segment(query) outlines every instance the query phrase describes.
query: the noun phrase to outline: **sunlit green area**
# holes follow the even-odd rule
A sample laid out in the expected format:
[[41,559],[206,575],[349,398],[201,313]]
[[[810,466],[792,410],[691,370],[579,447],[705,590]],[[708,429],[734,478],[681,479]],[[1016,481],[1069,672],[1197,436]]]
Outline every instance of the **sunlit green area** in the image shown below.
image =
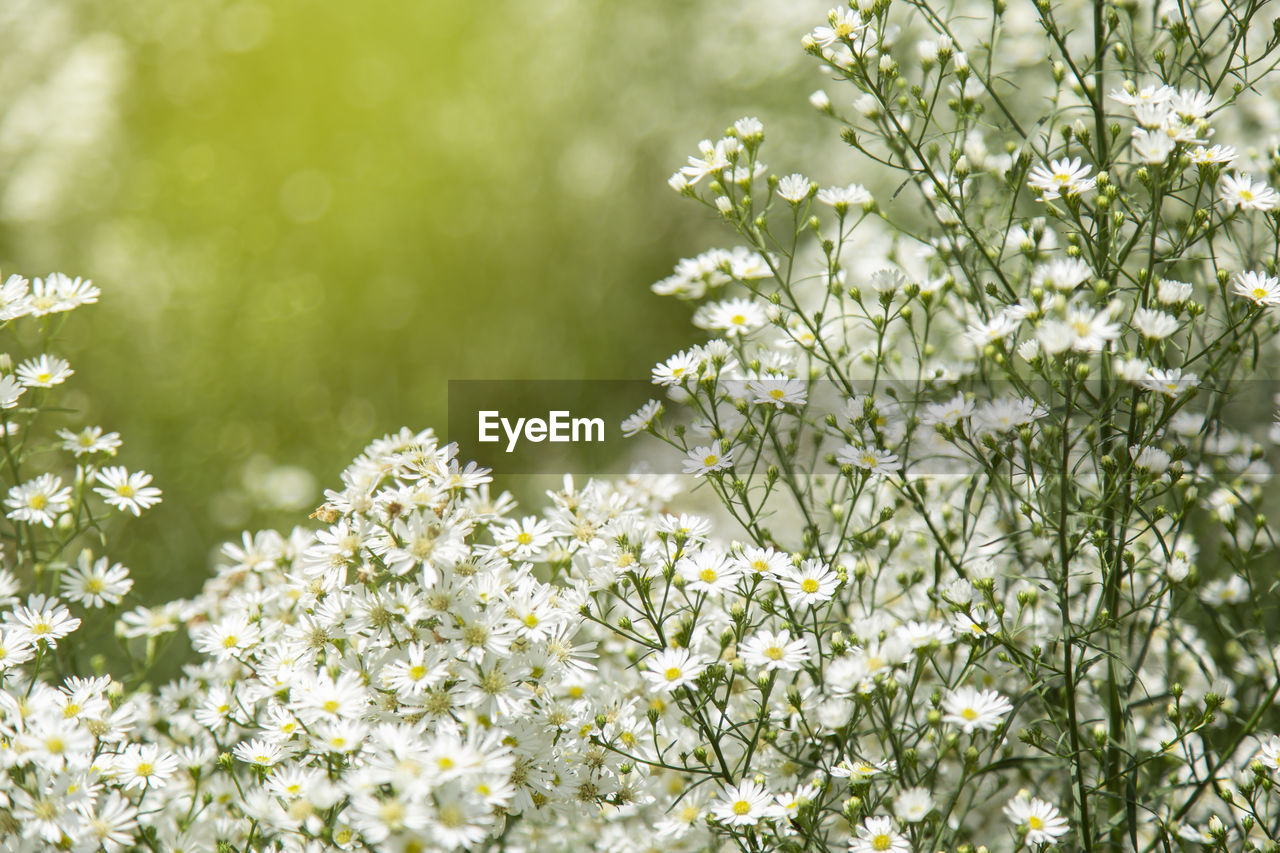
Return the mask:
[[447,381],[460,378],[622,378],[646,376],[651,364],[694,340],[684,308],[647,290],[677,260],[727,238],[710,215],[670,191],[664,181],[697,144],[743,114],[760,114],[773,134],[807,146],[834,133],[803,101],[823,81],[799,50],[799,37],[826,9],[813,3],[449,2],[13,3],[3,14],[0,238],[3,269],[36,276],[55,269],[95,279],[104,301],[72,318],[61,349],[77,368],[70,400],[86,414],[71,423],[97,422],[124,435],[123,463],[151,471],[167,495],[164,505],[129,528],[123,558],[134,569],[144,600],[190,591],[208,569],[210,551],[244,526],[301,524],[347,461],[370,439],[403,425],[444,427]]

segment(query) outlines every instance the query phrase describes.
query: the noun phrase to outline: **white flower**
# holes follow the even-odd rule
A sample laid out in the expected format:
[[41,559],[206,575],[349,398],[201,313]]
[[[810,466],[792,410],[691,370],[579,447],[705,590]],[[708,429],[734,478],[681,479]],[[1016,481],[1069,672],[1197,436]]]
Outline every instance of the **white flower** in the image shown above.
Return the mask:
[[851,465],[856,468],[867,472],[873,476],[889,476],[897,472],[900,468],[898,456],[888,451],[854,444],[850,444],[836,452],[836,461],[842,465]]
[[151,475],[141,471],[129,472],[124,467],[114,466],[97,471],[96,479],[102,486],[93,490],[105,499],[107,503],[121,510],[130,512],[135,516],[139,516],[141,511],[160,503],[162,490],[149,485],[152,480]]
[[857,782],[864,782],[882,773],[891,772],[896,766],[896,762],[884,759],[878,760],[851,760],[846,758],[830,769],[831,775],[836,778],[847,778]]
[[698,327],[710,330],[721,331],[731,337],[750,332],[765,326],[767,319],[763,307],[758,303],[748,298],[736,298],[704,306],[696,312],[693,321]]
[[697,446],[687,452],[683,465],[684,473],[702,476],[712,472],[725,470],[732,467],[732,454],[709,446]]
[[1230,146],[1217,145],[1207,148],[1202,145],[1194,148],[1190,153],[1192,162],[1197,165],[1227,164],[1236,159],[1237,154],[1234,148]]
[[1212,105],[1212,97],[1211,93],[1198,90],[1183,89],[1176,92],[1169,101],[1170,112],[1177,114],[1183,121],[1190,123],[1203,118],[1207,115]]
[[237,744],[232,751],[233,755],[241,761],[262,768],[273,767],[284,757],[284,752],[280,746],[260,738],[254,739]]
[[756,117],[749,116],[740,118],[734,122],[734,131],[738,138],[747,142],[757,142],[763,139],[765,130],[762,122]]
[[36,648],[28,638],[29,634],[26,630],[13,625],[6,625],[4,629],[0,630],[0,672],[23,663],[32,658],[36,652]]
[[151,638],[175,631],[180,623],[181,611],[176,601],[155,608],[139,607],[122,615],[116,627],[117,634],[125,638]]
[[761,785],[751,780],[743,780],[737,785],[724,790],[721,798],[711,807],[711,814],[714,819],[729,826],[752,826],[765,819],[780,816],[780,810],[776,805],[773,796]]
[[1032,279],[1033,286],[1065,291],[1071,290],[1092,277],[1092,267],[1085,261],[1079,258],[1058,258],[1036,267],[1033,272]]
[[62,439],[62,449],[73,454],[77,457],[99,453],[114,455],[122,444],[119,434],[114,432],[104,433],[103,428],[96,426],[89,426],[76,433],[63,429],[57,432],[58,437]]
[[381,672],[381,679],[387,688],[395,691],[405,697],[419,695],[443,681],[448,673],[448,663],[425,645],[416,642],[408,644],[407,657],[387,665]]
[[631,437],[649,429],[661,413],[663,409],[660,401],[650,399],[634,413],[623,420],[621,424],[621,430],[624,437]]
[[820,202],[832,206],[838,213],[843,214],[850,208],[854,206],[864,206],[874,201],[871,193],[861,185],[855,183],[842,187],[833,187],[825,188],[819,191],[817,197]]
[[943,403],[933,403],[926,406],[925,411],[921,418],[921,423],[927,426],[932,425],[943,425],[949,427],[954,427],[962,420],[969,418],[974,410],[973,402],[962,393],[957,393],[952,399]]
[[668,648],[651,655],[645,662],[645,669],[640,673],[653,688],[662,692],[669,692],[683,686],[691,684],[708,664],[701,658],[682,648]]
[[137,809],[118,792],[114,790],[107,794],[80,804],[83,820],[82,839],[108,853],[117,853],[135,848],[137,823]]
[[777,582],[793,606],[803,606],[817,604],[830,600],[834,595],[839,583],[838,575],[819,560],[805,560],[799,567],[788,565],[779,571],[777,577]]
[[493,532],[496,547],[503,553],[522,560],[531,560],[540,558],[545,548],[552,543],[553,536],[551,524],[547,521],[534,516],[524,516],[519,523],[507,522],[497,527]]
[[1093,313],[1085,309],[1073,308],[1067,312],[1066,323],[1072,334],[1070,349],[1080,352],[1099,352],[1105,343],[1118,337],[1120,333],[1120,326],[1110,321],[1109,312],[1105,309]]
[[958,726],[964,733],[971,733],[976,730],[991,731],[1003,723],[1005,717],[1013,708],[1009,700],[996,691],[990,690],[978,691],[965,685],[947,693],[943,701],[944,722]]
[[1135,128],[1132,133],[1132,138],[1131,142],[1134,153],[1139,162],[1152,165],[1164,164],[1175,147],[1177,142],[1170,135],[1162,130],[1151,131],[1143,128]]
[[701,354],[695,351],[683,351],[670,357],[663,363],[655,367],[652,372],[652,382],[657,385],[668,386],[677,386],[687,381],[694,380],[698,377],[702,360]]
[[1082,164],[1081,159],[1077,157],[1071,160],[1063,159],[1051,161],[1048,167],[1042,164],[1036,166],[1031,172],[1028,182],[1031,188],[1041,190],[1041,198],[1045,200],[1055,199],[1062,195],[1075,196],[1093,188],[1096,183],[1096,178],[1090,178],[1090,167]]
[[9,409],[15,407],[18,403],[21,396],[27,389],[20,384],[10,375],[0,376],[0,409]]
[[745,663],[755,669],[790,671],[798,670],[807,662],[809,657],[804,639],[792,639],[788,630],[784,629],[778,632],[760,631],[744,641],[739,648],[739,653]]
[[47,598],[43,595],[33,595],[28,598],[26,606],[16,608],[4,616],[6,626],[13,630],[15,639],[19,641],[34,644],[42,641],[52,648],[57,647],[57,640],[73,632],[79,627],[81,620],[72,616],[67,608],[56,598]]
[[1025,843],[1032,845],[1052,842],[1068,832],[1068,821],[1060,815],[1057,808],[1044,800],[1033,798],[1025,792],[1020,792],[1018,796],[1009,801],[1004,808],[1004,812],[1020,833],[1025,832]]
[[29,296],[29,282],[26,278],[19,275],[9,275],[0,288],[0,323],[30,314],[32,310],[32,306]]
[[849,848],[850,853],[910,853],[911,847],[906,837],[896,830],[890,817],[882,816],[867,818],[857,827],[855,837],[850,841]]
[[1179,368],[1172,368],[1167,370],[1151,367],[1147,376],[1140,383],[1143,387],[1166,395],[1170,397],[1176,397],[1200,384],[1198,378],[1194,373],[1183,375]]
[[131,744],[119,755],[111,761],[111,773],[123,781],[123,786],[126,790],[133,787],[144,788],[163,787],[167,780],[178,768],[177,758],[156,744]]
[[62,577],[63,593],[67,598],[86,607],[100,608],[108,604],[117,605],[132,588],[133,582],[129,577],[129,570],[119,563],[111,564],[106,557],[100,557],[95,563],[89,550],[81,551],[77,567],[69,571]]
[[823,47],[829,47],[838,42],[850,40],[866,30],[866,25],[862,20],[860,15],[846,6],[832,9],[828,12],[828,26],[820,26],[813,29],[812,38],[817,44]]
[[1167,471],[1171,463],[1171,458],[1169,454],[1159,448],[1151,446],[1141,447],[1134,446],[1130,448],[1130,452],[1134,455],[1133,464],[1135,468],[1153,475],[1161,475]]
[[750,573],[754,575],[766,575],[779,578],[790,569],[791,564],[785,554],[771,548],[746,547],[731,560],[741,571]]
[[1273,210],[1280,205],[1280,196],[1271,188],[1260,181],[1256,182],[1248,175],[1239,176],[1225,175],[1222,179],[1219,190],[1223,204],[1229,209],[1238,209],[1265,211]]
[[24,361],[16,369],[16,376],[21,383],[28,387],[48,388],[63,382],[74,373],[67,361],[58,357],[43,354],[36,358]]
[[922,787],[913,787],[902,790],[894,799],[894,813],[901,820],[907,823],[916,823],[924,820],[933,809],[934,801],[930,791]]
[[1280,770],[1280,737],[1275,735],[1271,735],[1261,742],[1259,759],[1267,769],[1274,773]]
[[1046,415],[1047,411],[1033,400],[1026,398],[1003,398],[988,402],[973,415],[974,431],[980,434],[991,433],[1001,433],[1028,424]]
[[243,614],[234,614],[219,622],[205,627],[194,639],[197,650],[220,660],[229,660],[238,657],[258,643],[262,636],[260,628]]
[[1157,286],[1157,299],[1161,304],[1173,306],[1179,305],[1191,297],[1194,288],[1190,283],[1167,279],[1160,279]]
[[69,509],[72,489],[68,487],[64,487],[60,478],[49,473],[45,473],[23,484],[10,488],[4,504],[11,510],[6,514],[9,519],[41,524],[46,527],[52,527],[57,517]]
[[1002,342],[1016,331],[1022,318],[1006,312],[1000,312],[987,321],[981,321],[969,324],[966,331],[966,338],[976,346],[981,348],[990,343]]
[[[1250,599],[1251,591],[1248,583],[1238,575],[1232,575],[1226,579],[1218,578],[1205,583],[1198,593],[1200,599],[1210,605],[1215,606],[1244,603]],[[1219,514],[1224,520],[1228,520],[1220,510]]]
[[702,592],[716,597],[733,588],[740,573],[739,563],[729,561],[723,553],[713,548],[704,548],[694,554],[683,557],[677,562],[676,569],[686,581],[691,592]]
[[805,383],[798,379],[778,378],[764,378],[747,382],[746,388],[753,403],[772,405],[781,410],[788,405],[803,406],[807,398],[807,391]]
[[1175,317],[1166,313],[1156,310],[1143,308],[1137,308],[1134,313],[1131,321],[1134,328],[1149,340],[1163,340],[1177,331],[1180,325]]
[[1125,88],[1121,90],[1114,90],[1108,93],[1108,97],[1123,105],[1132,107],[1142,104],[1161,104],[1166,103],[1176,95],[1176,89],[1166,85],[1151,84],[1138,89],[1132,81],[1125,81]]
[[699,143],[700,157],[688,157],[688,164],[677,173],[682,177],[683,183],[678,186],[674,176],[669,183],[675,188],[682,190],[687,186],[695,184],[708,175],[717,175],[732,165],[726,151],[725,139],[713,144],[708,140],[704,140]]
[[1247,271],[1237,273],[1232,293],[1248,299],[1258,306],[1272,307],[1280,305],[1280,278],[1267,275],[1260,271]]
[[781,178],[778,183],[777,192],[780,197],[794,205],[806,200],[814,190],[814,184],[809,178],[797,173]]

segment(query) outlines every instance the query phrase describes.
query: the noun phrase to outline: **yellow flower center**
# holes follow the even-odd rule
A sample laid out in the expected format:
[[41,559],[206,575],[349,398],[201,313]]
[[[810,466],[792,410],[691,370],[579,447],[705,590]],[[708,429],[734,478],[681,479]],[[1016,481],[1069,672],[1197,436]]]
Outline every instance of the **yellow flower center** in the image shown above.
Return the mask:
[[738,800],[733,805],[733,812],[737,815],[745,815],[749,813],[751,809],[750,802],[743,800]]
[[819,589],[819,584],[817,580],[812,578],[805,578],[800,585],[803,592],[811,594],[816,593]]
[[669,667],[664,674],[667,681],[674,681],[680,678],[682,673],[681,669],[678,667]]

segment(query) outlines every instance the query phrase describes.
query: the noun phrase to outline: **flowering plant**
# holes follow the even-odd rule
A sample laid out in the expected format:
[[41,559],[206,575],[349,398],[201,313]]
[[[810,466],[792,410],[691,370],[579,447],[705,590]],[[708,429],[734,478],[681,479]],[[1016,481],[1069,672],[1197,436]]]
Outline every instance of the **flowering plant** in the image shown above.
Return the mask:
[[[1248,140],[1238,101],[1264,78],[1280,40],[1257,23],[1259,5],[1240,10],[1039,3],[970,18],[926,3],[877,1],[837,8],[804,42],[837,84],[857,91],[849,113],[821,90],[810,100],[839,123],[844,141],[900,181],[892,203],[881,206],[861,184],[825,187],[800,174],[772,175],[762,161],[764,125],[744,118],[671,177],[672,187],[718,213],[744,243],[683,262],[653,289],[697,304],[693,323],[720,337],[659,364],[652,375],[690,418],[665,419],[656,400],[633,422],[679,448],[743,530],[746,542],[712,553],[690,545],[596,598],[602,623],[624,613],[630,639],[653,649],[650,668],[668,675],[691,749],[679,763],[713,791],[708,825],[744,849],[920,850],[1065,845],[1077,850],[1169,849],[1182,843],[1275,849],[1277,805],[1271,800],[1277,682],[1274,533],[1262,511],[1266,448],[1230,408],[1276,349],[1278,199],[1226,143]],[[1275,176],[1275,151],[1254,158],[1254,167]],[[648,754],[668,755],[656,730]]]
[[[995,4],[977,16],[915,0],[862,0],[833,10],[803,44],[849,97],[810,96],[870,169],[865,186],[769,172],[763,123],[747,117],[699,150],[669,182],[733,228],[742,244],[683,261],[654,290],[692,303],[694,325],[715,336],[654,366],[655,398],[623,425],[672,445],[688,476],[565,483],[528,515],[432,433],[405,430],[370,443],[315,514],[319,528],[243,534],[198,597],[124,612],[115,631],[136,653],[128,676],[105,658],[80,661],[68,635],[131,592],[127,570],[91,549],[107,545],[111,515],[140,515],[161,497],[147,475],[109,464],[121,439],[94,426],[46,437],[51,394],[72,372],[52,351],[64,312],[100,296],[91,284],[57,275],[0,287],[0,320],[31,353],[0,359],[7,551],[0,587],[0,839],[8,849],[251,851],[522,849],[878,851],[1280,849],[1277,573],[1265,431],[1252,421],[1265,364],[1276,357],[1280,212],[1278,152],[1237,154],[1259,119],[1247,96],[1265,86],[1280,37],[1259,25],[1262,2],[1211,10],[1179,4]],[[148,686],[159,642],[183,631],[197,654],[174,681]]]

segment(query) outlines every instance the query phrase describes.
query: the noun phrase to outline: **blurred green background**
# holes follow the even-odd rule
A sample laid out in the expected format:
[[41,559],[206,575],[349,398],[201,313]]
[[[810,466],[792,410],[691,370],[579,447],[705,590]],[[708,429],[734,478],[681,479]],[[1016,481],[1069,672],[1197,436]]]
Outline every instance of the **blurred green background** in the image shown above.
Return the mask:
[[116,555],[133,568],[144,601],[190,593],[209,569],[211,551],[241,528],[301,524],[350,458],[372,438],[402,426],[443,428],[449,378],[632,378],[694,339],[685,308],[647,290],[679,259],[731,238],[709,215],[667,189],[665,180],[697,144],[744,114],[759,115],[791,147],[768,158],[783,173],[803,163],[805,152],[828,146],[835,132],[804,101],[824,80],[799,47],[800,36],[825,15],[826,3],[573,0],[542,2],[134,2],[127,4],[13,0],[0,7],[0,264],[32,277],[55,269],[91,278],[104,290],[101,304],[73,315],[61,351],[77,369],[68,402],[125,439],[121,462],[153,472],[167,501],[127,530]]

